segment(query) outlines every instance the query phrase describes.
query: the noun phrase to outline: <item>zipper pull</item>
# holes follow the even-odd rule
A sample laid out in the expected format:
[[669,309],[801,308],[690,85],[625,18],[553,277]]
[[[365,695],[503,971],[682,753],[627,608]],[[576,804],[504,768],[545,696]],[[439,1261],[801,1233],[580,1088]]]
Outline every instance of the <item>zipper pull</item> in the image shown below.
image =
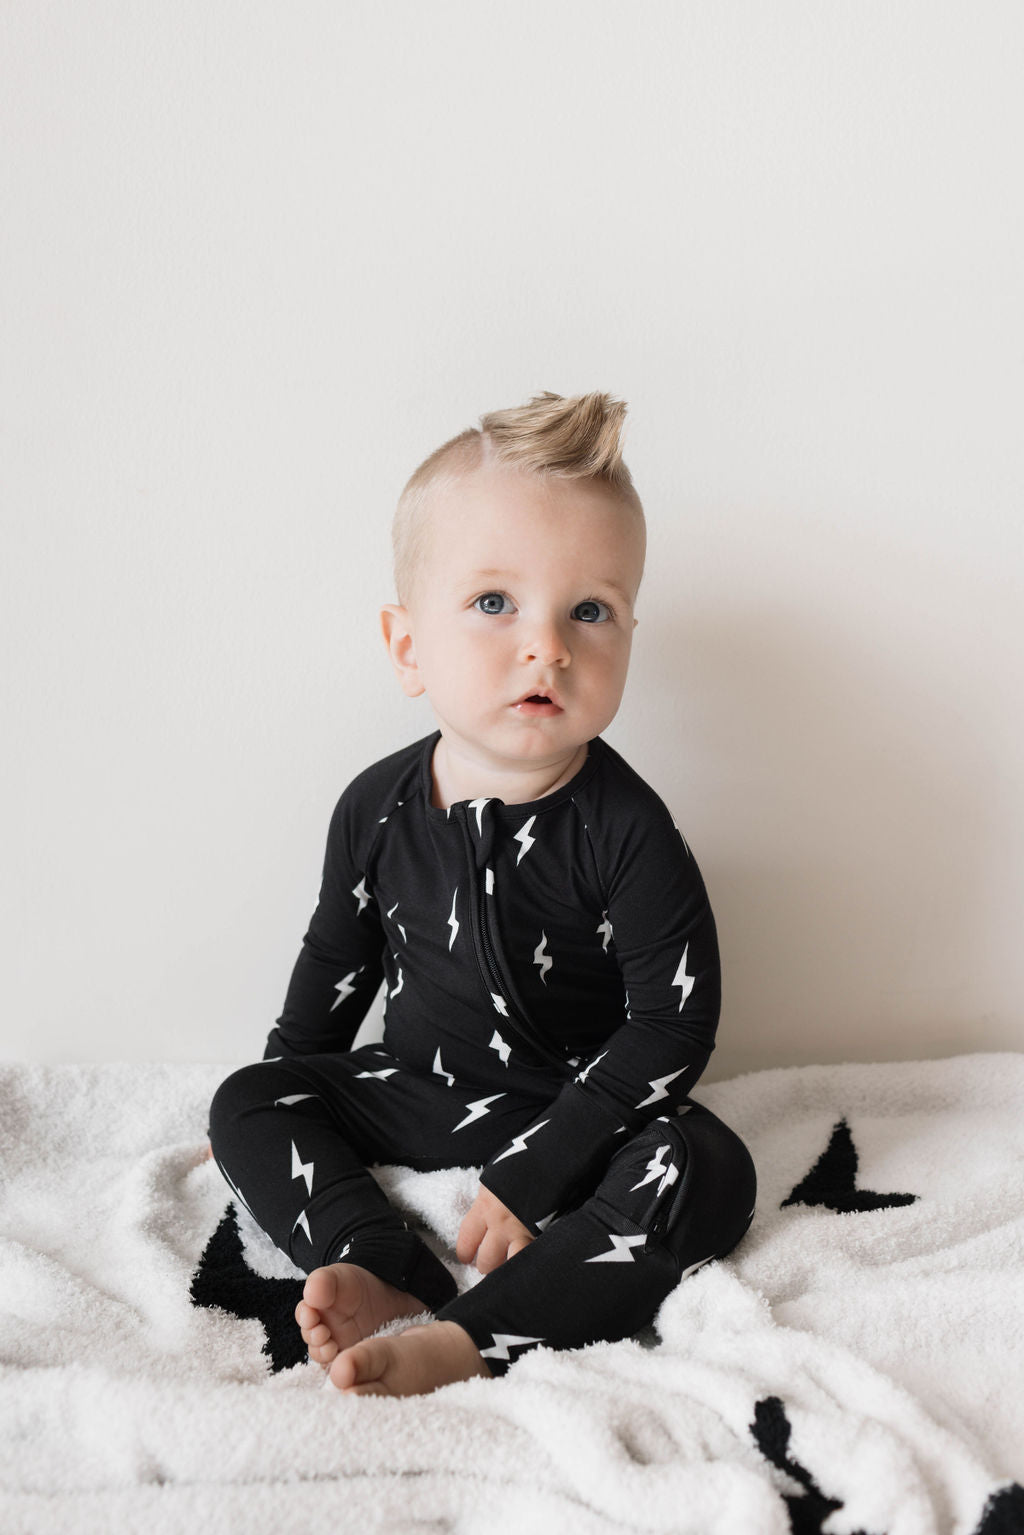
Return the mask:
[[491,800],[485,797],[466,802],[465,811],[467,824],[470,830],[476,866],[480,870],[485,869],[490,862],[494,836],[494,816],[488,810]]

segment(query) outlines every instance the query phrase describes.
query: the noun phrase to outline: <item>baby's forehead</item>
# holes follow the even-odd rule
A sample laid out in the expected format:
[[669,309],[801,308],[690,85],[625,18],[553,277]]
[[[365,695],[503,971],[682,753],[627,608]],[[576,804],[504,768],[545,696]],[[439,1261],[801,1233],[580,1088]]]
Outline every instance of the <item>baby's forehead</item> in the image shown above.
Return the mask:
[[487,527],[488,513],[495,513],[502,532],[515,533],[517,515],[519,511],[557,520],[570,505],[574,513],[604,518],[610,510],[621,515],[625,526],[637,521],[635,510],[617,488],[600,477],[573,477],[486,462],[473,468],[448,472],[429,486],[421,504],[421,516],[425,525],[448,520],[464,520]]
[[518,573],[539,561],[546,566],[575,564],[582,579],[592,551],[601,566],[621,567],[622,586],[636,587],[641,577],[645,545],[643,514],[607,481],[489,466],[437,477],[419,503],[415,541],[408,545],[410,578],[428,574],[432,583],[459,580],[470,567],[484,576]]

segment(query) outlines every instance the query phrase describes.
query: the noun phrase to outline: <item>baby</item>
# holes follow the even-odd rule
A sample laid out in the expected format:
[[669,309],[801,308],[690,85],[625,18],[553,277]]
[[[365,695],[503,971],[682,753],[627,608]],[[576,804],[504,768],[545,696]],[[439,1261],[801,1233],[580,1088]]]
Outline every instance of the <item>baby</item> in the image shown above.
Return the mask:
[[[602,393],[567,399],[548,393],[517,409],[495,412],[433,453],[406,484],[393,525],[398,602],[381,613],[387,649],[404,692],[429,697],[439,730],[362,772],[340,798],[330,825],[320,896],[263,1061],[233,1074],[211,1105],[212,1150],[236,1197],[308,1277],[295,1315],[310,1354],[344,1393],[410,1395],[476,1375],[499,1375],[532,1347],[571,1348],[630,1335],[648,1323],[677,1281],[738,1243],[753,1216],[755,1174],[745,1146],[718,1118],[688,1097],[712,1050],[721,999],[715,922],[695,860],[661,800],[602,738],[624,693],[645,551],[645,517],[619,445],[625,406]],[[458,1233],[457,1256],[485,1276],[460,1296],[449,1270],[405,1224],[366,1168],[373,1163],[482,1168],[478,1190]],[[384,1043],[350,1048],[382,981],[386,990]],[[427,1311],[433,1320],[381,1337],[383,1324]]]

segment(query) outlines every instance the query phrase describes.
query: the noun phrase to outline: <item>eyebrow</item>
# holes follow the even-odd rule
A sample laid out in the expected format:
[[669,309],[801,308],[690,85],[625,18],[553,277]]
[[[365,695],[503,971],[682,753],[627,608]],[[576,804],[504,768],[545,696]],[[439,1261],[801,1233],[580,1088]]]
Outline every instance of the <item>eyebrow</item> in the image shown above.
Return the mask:
[[[514,582],[518,577],[518,573],[509,570],[489,569],[479,569],[471,574],[466,583],[474,586],[481,581],[496,580]],[[618,580],[608,578],[601,578],[594,585],[610,590],[618,596],[625,605],[631,605],[634,599],[628,593]]]

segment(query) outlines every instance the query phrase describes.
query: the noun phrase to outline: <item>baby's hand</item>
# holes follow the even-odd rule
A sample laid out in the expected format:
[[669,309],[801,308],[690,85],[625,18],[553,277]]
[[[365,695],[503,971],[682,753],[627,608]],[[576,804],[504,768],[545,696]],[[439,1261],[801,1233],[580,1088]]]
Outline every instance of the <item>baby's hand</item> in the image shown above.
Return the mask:
[[456,1246],[456,1253],[462,1263],[470,1264],[474,1262],[480,1273],[485,1274],[497,1268],[510,1257],[530,1244],[534,1239],[527,1227],[489,1190],[481,1184],[474,1201],[462,1222]]

